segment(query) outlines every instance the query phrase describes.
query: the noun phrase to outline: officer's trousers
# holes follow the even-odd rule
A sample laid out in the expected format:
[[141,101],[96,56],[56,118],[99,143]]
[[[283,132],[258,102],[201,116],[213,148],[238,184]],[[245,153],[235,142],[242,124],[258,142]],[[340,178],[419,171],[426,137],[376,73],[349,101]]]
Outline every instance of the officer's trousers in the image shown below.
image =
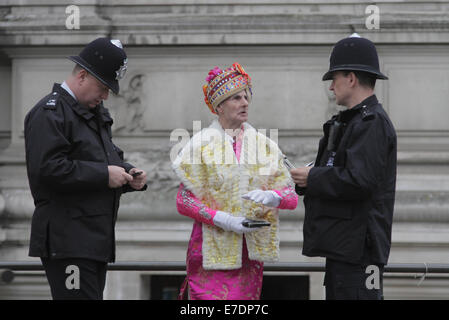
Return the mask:
[[51,290],[53,300],[86,300],[102,300],[106,279],[107,263],[86,259],[75,258],[57,259],[41,258],[46,274]]
[[383,265],[367,264],[351,264],[326,258],[326,267],[324,283],[326,290],[326,300],[383,300]]

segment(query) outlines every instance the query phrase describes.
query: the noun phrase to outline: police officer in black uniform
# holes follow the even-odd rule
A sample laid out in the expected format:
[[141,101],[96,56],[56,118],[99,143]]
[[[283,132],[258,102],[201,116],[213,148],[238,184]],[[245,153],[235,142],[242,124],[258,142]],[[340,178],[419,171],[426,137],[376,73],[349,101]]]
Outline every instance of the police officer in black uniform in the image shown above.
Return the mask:
[[296,184],[297,193],[304,196],[305,209],[303,254],[307,256],[319,256],[326,257],[326,270],[325,275],[326,299],[383,299],[383,268],[387,263],[391,245],[392,220],[395,197],[397,140],[395,130],[387,114],[374,94],[375,79],[389,79],[380,72],[377,52],[373,42],[355,35],[340,41],[335,45],[331,54],[329,71],[323,76],[323,80],[332,80],[330,90],[334,92],[337,104],[348,107],[323,124],[324,135],[320,142],[317,156],[313,167],[304,167],[291,170],[292,177]]
[[68,57],[76,64],[70,76],[61,84],[54,84],[52,92],[37,103],[25,117],[25,142],[28,179],[35,206],[32,222],[29,255],[41,258],[50,286],[53,299],[102,299],[106,276],[107,263],[115,261],[115,235],[114,230],[121,194],[125,192],[146,189],[146,172],[123,161],[123,153],[112,141],[111,132],[112,118],[102,102],[107,99],[110,90],[117,94],[119,90],[118,80],[124,76],[127,66],[127,57],[119,40],[100,38],[89,43],[77,56]]

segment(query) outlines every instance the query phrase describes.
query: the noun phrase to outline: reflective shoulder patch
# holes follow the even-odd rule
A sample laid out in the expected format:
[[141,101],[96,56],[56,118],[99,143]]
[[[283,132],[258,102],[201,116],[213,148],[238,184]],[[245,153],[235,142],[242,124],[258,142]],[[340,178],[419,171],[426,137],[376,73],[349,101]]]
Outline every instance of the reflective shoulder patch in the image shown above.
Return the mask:
[[59,95],[57,92],[53,92],[49,97],[47,101],[44,106],[44,109],[50,110],[54,110],[56,109],[56,105]]
[[360,111],[362,116],[362,120],[365,121],[371,120],[375,118],[374,112],[373,114],[371,110],[369,110],[369,109],[365,104],[361,109]]

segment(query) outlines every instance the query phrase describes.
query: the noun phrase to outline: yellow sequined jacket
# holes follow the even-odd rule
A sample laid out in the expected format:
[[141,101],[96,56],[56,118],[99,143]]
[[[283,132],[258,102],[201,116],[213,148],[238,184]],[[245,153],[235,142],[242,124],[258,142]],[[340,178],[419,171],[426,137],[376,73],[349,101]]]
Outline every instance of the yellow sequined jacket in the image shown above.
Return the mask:
[[[294,185],[286,168],[283,163],[282,153],[276,143],[261,133],[256,131],[250,124],[244,123],[244,131],[240,158],[238,162],[232,146],[233,138],[226,133],[216,119],[210,126],[195,134],[181,151],[172,166],[177,175],[186,188],[211,209],[224,211],[235,216],[244,216],[248,218],[264,219],[270,222],[271,226],[245,235],[250,259],[268,262],[278,261],[279,255],[279,228],[278,209],[264,206],[255,202],[242,199],[241,196],[252,190],[258,189],[267,190],[280,189]],[[241,268],[243,236],[237,233],[225,231],[219,227],[203,224],[203,269],[236,269]]]

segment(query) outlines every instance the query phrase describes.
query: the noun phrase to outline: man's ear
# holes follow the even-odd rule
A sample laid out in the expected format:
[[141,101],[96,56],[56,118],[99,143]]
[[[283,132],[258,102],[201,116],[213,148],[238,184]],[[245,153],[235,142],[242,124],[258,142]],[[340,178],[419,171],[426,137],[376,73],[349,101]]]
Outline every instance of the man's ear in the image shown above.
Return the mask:
[[358,83],[358,79],[354,72],[350,72],[348,76],[349,76],[349,83],[351,87],[355,87]]
[[88,74],[88,72],[86,70],[82,69],[76,74],[76,78],[79,82],[83,82],[87,76]]

